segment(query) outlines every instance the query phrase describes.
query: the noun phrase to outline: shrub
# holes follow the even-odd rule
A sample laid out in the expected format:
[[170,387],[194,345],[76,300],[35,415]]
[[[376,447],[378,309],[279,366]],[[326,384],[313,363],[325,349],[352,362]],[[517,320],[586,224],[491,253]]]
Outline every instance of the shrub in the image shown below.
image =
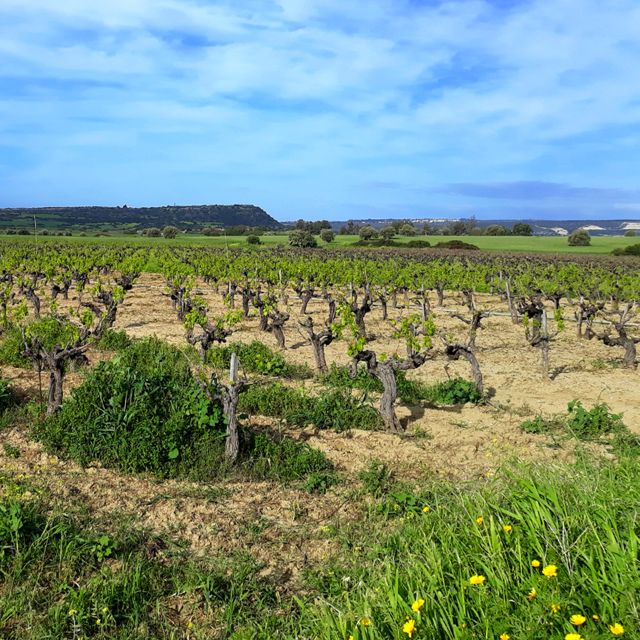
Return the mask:
[[529,224],[525,223],[517,223],[513,225],[511,233],[517,236],[531,236],[533,233],[533,229]]
[[520,428],[527,433],[538,434],[547,433],[555,429],[558,425],[556,421],[546,419],[539,415],[530,420],[520,423]]
[[254,245],[260,245],[261,243],[260,237],[256,235],[251,235],[247,236],[247,244]]
[[85,381],[62,406],[58,414],[35,425],[35,434],[50,449],[72,458],[85,465],[97,460],[108,466],[131,472],[150,471],[164,477],[187,475],[193,470],[201,471],[207,465],[212,476],[222,460],[224,432],[220,407],[209,400],[193,376],[185,358],[179,350],[154,338],[134,343],[109,362],[101,362],[88,375]]
[[302,248],[313,248],[317,246],[317,240],[310,232],[301,230],[294,230],[289,233],[289,245],[293,247]]
[[434,248],[444,249],[465,250],[479,250],[478,246],[458,240],[452,240],[440,242],[434,245]]
[[238,343],[229,343],[217,347],[213,347],[208,351],[207,362],[213,366],[222,369],[228,369],[231,361],[231,355],[235,352],[238,358],[240,367],[246,371],[258,373],[265,375],[280,376],[287,378],[309,378],[313,376],[311,369],[305,365],[300,365],[288,363],[281,354],[273,351],[266,345],[259,341],[254,341],[250,344]]
[[23,355],[24,349],[24,343],[20,327],[16,325],[10,325],[0,336],[0,364],[21,368],[27,368],[31,366],[31,359]]
[[378,232],[373,226],[369,225],[364,225],[358,230],[358,234],[362,240],[372,240],[378,236]]
[[171,225],[168,225],[163,228],[162,233],[163,237],[168,239],[172,239],[176,238],[180,230],[176,227]]
[[482,396],[473,382],[460,378],[455,378],[442,382],[438,383],[427,388],[422,399],[440,404],[449,405],[468,403],[478,403],[482,398]]
[[630,245],[624,248],[619,248],[614,250],[613,253],[615,255],[625,255],[640,256],[640,243]]
[[320,396],[312,396],[302,390],[288,387],[280,383],[249,387],[240,397],[239,408],[246,413],[280,418],[290,425],[300,427],[312,425],[320,429],[333,429],[337,431],[345,431],[353,428],[366,429],[376,428],[382,424],[378,413],[365,397],[357,398],[347,389],[335,389],[324,393]]
[[152,227],[148,228],[143,232],[145,236],[152,237],[161,237],[162,233],[162,232],[159,228],[155,227]]
[[568,246],[589,246],[591,243],[591,238],[588,232],[582,229],[578,229],[570,234],[568,237]]
[[[481,396],[474,383],[460,378],[456,378],[433,385],[427,385],[421,382],[407,379],[406,374],[400,370],[396,375],[398,398],[408,404],[416,404],[422,401],[426,401],[441,404],[456,404],[480,401]],[[383,389],[381,382],[364,368],[359,368],[354,378],[350,378],[349,367],[332,364],[328,372],[322,378],[322,382],[326,385],[342,389],[351,388],[359,389],[368,393],[372,392],[381,393]]]
[[107,329],[96,344],[96,347],[101,350],[118,352],[124,350],[132,344],[132,340],[131,339],[124,330],[119,330]]
[[568,404],[568,410],[569,414],[566,425],[568,430],[577,438],[581,440],[592,440],[597,439],[601,436],[626,431],[626,427],[622,421],[622,415],[610,413],[609,406],[603,403],[595,405],[589,410],[585,409],[580,401],[574,400]]
[[333,242],[335,238],[335,233],[330,229],[323,229],[320,233],[320,237],[324,242],[329,243]]
[[0,415],[13,405],[15,400],[15,396],[9,382],[1,378],[0,379]]
[[414,226],[411,224],[407,223],[402,225],[399,229],[399,234],[402,236],[415,236],[416,234],[416,230]]
[[410,248],[427,248],[431,246],[430,242],[425,240],[412,240],[408,242],[404,245]]
[[625,231],[624,236],[627,237],[636,237],[637,235],[637,234],[636,230],[632,229],[629,229]]
[[504,225],[498,224],[488,225],[484,231],[484,234],[488,236],[504,236],[509,235],[509,231]]
[[332,475],[332,465],[321,451],[287,437],[258,433],[250,437],[251,441],[249,447],[251,452],[244,465],[246,470],[250,475],[263,479],[275,479],[287,482],[293,482],[307,479],[311,486],[318,482],[318,477],[314,480],[310,479],[310,474],[319,474]]

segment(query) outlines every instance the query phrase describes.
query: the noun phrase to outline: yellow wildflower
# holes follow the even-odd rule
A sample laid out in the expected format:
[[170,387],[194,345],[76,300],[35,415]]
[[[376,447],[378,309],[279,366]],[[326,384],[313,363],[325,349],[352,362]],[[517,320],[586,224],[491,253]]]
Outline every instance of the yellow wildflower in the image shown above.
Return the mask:
[[542,565],[541,564],[540,560],[535,559],[531,561],[531,566],[534,568],[538,568]]
[[615,636],[620,636],[624,634],[624,629],[623,625],[619,623],[615,623],[615,624],[609,626],[609,629],[611,633]]
[[107,607],[104,607],[101,609],[101,613],[106,615],[108,613],[108,609]]
[[499,640],[510,640],[510,636],[506,633],[504,633],[500,635]]
[[592,620],[597,622],[598,621],[600,620],[600,616],[597,614],[593,614],[592,616]]
[[559,612],[561,608],[560,604],[554,603],[551,604],[551,609],[553,613],[557,613]]
[[424,599],[420,598],[413,602],[412,607],[411,607],[414,612],[418,612],[423,608],[425,603]]
[[68,616],[75,616],[77,614],[77,610],[73,609],[69,609],[68,614]]
[[193,629],[194,625],[192,621],[190,621],[192,620],[188,621],[187,626],[188,629]]
[[570,617],[570,623],[575,626],[579,626],[583,625],[586,621],[586,617],[580,614],[575,614]]
[[565,640],[584,640],[583,638],[580,634],[576,633],[569,633],[565,635]]
[[555,577],[557,576],[557,566],[555,565],[546,565],[542,570],[542,574],[548,578]]
[[415,631],[416,624],[414,619],[410,619],[406,622],[405,622],[402,628],[403,632],[408,635],[410,639]]
[[511,533],[513,528],[512,525],[506,524],[504,525],[503,526],[503,531],[508,534]]
[[422,512],[425,513],[429,513],[430,511],[430,507],[426,505],[422,508]]
[[362,626],[367,627],[371,626],[372,622],[371,621],[368,617],[364,617],[360,619],[359,624]]
[[528,594],[527,597],[529,601],[533,601],[537,596],[537,592],[535,588],[532,588]]
[[353,635],[349,635],[348,640],[355,640],[354,636]]
[[469,583],[473,586],[477,586],[482,585],[486,582],[486,577],[482,575],[474,575],[469,578]]
[[483,516],[478,516],[475,520],[475,521],[477,525],[481,525],[484,523],[484,519]]

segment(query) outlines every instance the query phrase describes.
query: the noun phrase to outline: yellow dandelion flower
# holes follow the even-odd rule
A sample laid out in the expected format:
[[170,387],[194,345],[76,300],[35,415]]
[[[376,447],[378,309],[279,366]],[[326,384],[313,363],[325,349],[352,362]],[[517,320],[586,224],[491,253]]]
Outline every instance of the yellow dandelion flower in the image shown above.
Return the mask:
[[551,609],[552,613],[557,613],[559,612],[561,608],[560,604],[554,603],[551,604]]
[[482,575],[474,575],[469,578],[469,583],[473,586],[477,586],[482,585],[486,582],[486,577]]
[[592,620],[597,622],[598,621],[600,620],[600,616],[597,614],[593,614],[592,616]]
[[416,620],[410,619],[406,622],[405,622],[402,628],[403,632],[408,635],[410,639],[415,631],[416,625],[415,621]]
[[481,525],[484,523],[484,519],[483,516],[478,516],[475,520],[475,521],[477,525]]
[[349,635],[348,640],[355,640],[354,636],[353,635]]
[[570,623],[575,626],[579,626],[583,625],[586,621],[586,617],[580,614],[573,614],[570,618]]
[[75,616],[77,614],[77,610],[73,609],[69,609],[68,614],[68,616]]
[[368,617],[364,617],[360,619],[359,623],[361,626],[368,627],[372,625],[372,621]]
[[414,612],[418,612],[423,608],[425,603],[424,599],[420,598],[413,602],[412,607],[411,607]]
[[529,601],[533,601],[537,596],[537,592],[535,588],[532,588],[528,594],[527,597]]
[[510,636],[506,633],[504,633],[499,636],[499,640],[510,640]]
[[508,534],[511,533],[513,528],[512,525],[506,524],[504,525],[503,526],[503,531]]
[[569,633],[565,635],[565,640],[584,640],[582,636],[578,633]]
[[557,566],[555,565],[546,565],[542,570],[542,574],[548,578],[555,577],[557,576]]
[[538,568],[542,565],[541,564],[540,560],[536,559],[535,559],[531,561],[531,566],[534,568]]
[[615,623],[615,624],[609,626],[609,629],[611,633],[615,636],[620,636],[624,634],[624,629],[623,625],[619,623]]
[[422,512],[425,513],[429,513],[430,511],[430,507],[426,505],[424,507],[423,505]]

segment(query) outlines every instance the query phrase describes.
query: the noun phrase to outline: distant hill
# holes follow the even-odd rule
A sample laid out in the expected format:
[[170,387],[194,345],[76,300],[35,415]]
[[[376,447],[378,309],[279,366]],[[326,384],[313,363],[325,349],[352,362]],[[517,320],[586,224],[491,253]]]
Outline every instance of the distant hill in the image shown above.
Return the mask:
[[[525,219],[476,219],[476,225],[481,228],[496,224],[506,225],[510,229],[516,222],[524,222],[530,224],[533,230],[533,235],[548,236],[565,236],[577,229],[585,229],[592,235],[621,236],[628,230],[635,230],[640,232],[640,219],[620,219],[616,220],[602,219],[579,219],[573,220]],[[420,229],[425,223],[436,229],[443,227],[463,218],[413,218],[409,217],[406,219]],[[380,228],[397,221],[397,219],[373,219],[355,219],[349,220],[357,224],[368,225]],[[338,230],[349,221],[335,221],[331,221],[333,230]]]
[[272,229],[279,229],[282,225],[261,208],[254,205],[238,204],[234,205],[176,205],[156,207],[112,207],[90,206],[26,208],[0,208],[0,228],[20,228],[33,226],[33,216],[36,216],[38,226],[50,228],[84,227],[103,228],[119,228],[132,230],[173,225],[183,229],[197,229],[209,226],[221,226],[228,227],[242,225]]

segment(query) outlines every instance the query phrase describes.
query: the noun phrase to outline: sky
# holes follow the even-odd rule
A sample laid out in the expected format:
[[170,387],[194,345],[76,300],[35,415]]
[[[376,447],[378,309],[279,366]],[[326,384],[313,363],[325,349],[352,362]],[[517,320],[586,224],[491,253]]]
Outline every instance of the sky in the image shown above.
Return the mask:
[[640,219],[640,0],[350,0],[0,0],[0,206],[219,204],[248,203],[259,205],[279,220],[408,217],[549,218]]

